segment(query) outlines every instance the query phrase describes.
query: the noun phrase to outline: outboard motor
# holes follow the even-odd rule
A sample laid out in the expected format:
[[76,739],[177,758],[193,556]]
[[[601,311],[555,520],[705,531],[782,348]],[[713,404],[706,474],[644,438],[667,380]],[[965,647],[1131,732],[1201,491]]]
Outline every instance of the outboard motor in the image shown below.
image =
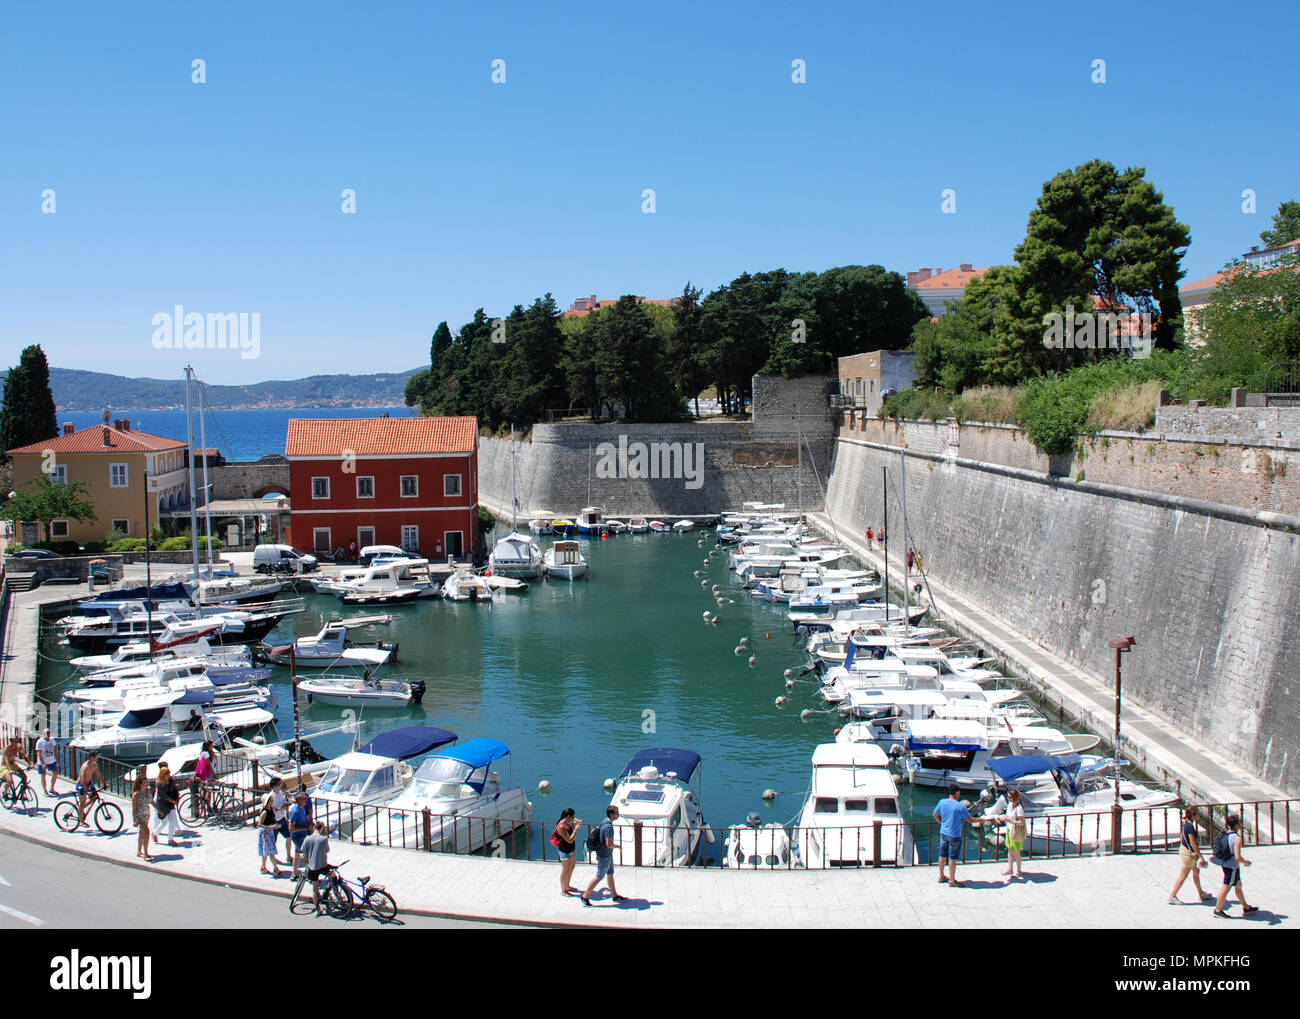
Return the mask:
[[412,702],[416,705],[420,705],[427,688],[426,682],[422,680],[417,680],[410,683],[412,698]]
[[757,812],[750,812],[745,819],[746,826],[753,829],[761,828],[762,824],[762,820],[761,815]]
[[888,751],[888,757],[892,760],[896,760],[902,757],[905,752],[904,747],[900,744],[896,743],[891,745]]

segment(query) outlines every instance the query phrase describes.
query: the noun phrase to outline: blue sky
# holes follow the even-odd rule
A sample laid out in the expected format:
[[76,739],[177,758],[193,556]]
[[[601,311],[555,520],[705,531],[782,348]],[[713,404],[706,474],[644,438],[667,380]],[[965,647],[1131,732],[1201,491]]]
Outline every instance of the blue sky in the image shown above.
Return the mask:
[[[1093,157],[1143,167],[1194,238],[1183,264],[1188,281],[1211,273],[1258,241],[1279,201],[1300,197],[1295,68],[1276,41],[1296,38],[1299,4],[1261,3],[1233,12],[1216,3],[930,4],[875,9],[852,4],[458,5],[251,4],[11,6],[0,42],[0,362],[12,366],[26,343],[41,342],[53,365],[163,378],[178,378],[187,355],[153,347],[153,316],[181,304],[187,311],[260,313],[260,357],[246,360],[229,351],[190,351],[199,374],[214,384],[423,366],[434,325],[446,318],[455,330],[480,306],[497,315],[550,290],[562,308],[582,294],[673,296],[688,279],[707,291],[743,271],[877,262],[895,270],[1009,261],[1045,179]],[[343,188],[356,189],[356,214],[341,213]],[[940,212],[943,189],[956,191],[956,214]],[[1242,213],[1243,189],[1255,189],[1258,213]],[[806,61],[806,84],[791,82],[792,60]],[[1092,60],[1106,60],[1106,83],[1093,84]],[[192,60],[206,61],[206,83],[192,83]],[[55,190],[55,214],[41,213],[43,189]],[[506,83],[491,83],[493,60],[505,60]],[[655,189],[656,212],[642,213],[643,189]]]

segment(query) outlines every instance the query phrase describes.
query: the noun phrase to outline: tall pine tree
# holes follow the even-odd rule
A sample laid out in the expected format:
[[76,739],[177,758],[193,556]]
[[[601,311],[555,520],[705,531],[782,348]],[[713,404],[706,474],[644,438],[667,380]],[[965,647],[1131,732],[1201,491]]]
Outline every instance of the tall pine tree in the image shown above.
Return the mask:
[[4,386],[3,407],[0,411],[0,452],[54,438],[57,434],[57,425],[55,403],[50,389],[49,368],[45,354],[38,344],[23,349],[18,366],[10,370]]

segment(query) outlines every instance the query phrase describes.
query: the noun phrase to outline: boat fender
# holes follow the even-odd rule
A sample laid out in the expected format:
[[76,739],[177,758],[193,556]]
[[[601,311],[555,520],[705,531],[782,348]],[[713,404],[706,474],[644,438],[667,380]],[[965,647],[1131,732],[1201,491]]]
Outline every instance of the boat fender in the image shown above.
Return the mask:
[[489,570],[485,570],[484,575],[486,577],[490,577],[493,575],[491,569],[487,569]]
[[768,788],[762,794],[762,799],[766,801],[771,801],[775,799],[777,794],[775,790]]
[[709,844],[716,844],[716,836],[714,830],[704,822],[702,813],[700,819],[703,827],[702,829],[706,839]]
[[309,705],[313,703],[313,697],[312,693],[308,692],[306,700]]
[[800,715],[801,719],[805,720],[811,717],[813,713],[811,709],[806,708],[801,711]]
[[775,706],[781,707],[787,702],[787,698],[783,696],[778,696],[775,701]]
[[607,778],[603,783],[603,787],[606,791],[613,789],[615,785],[615,781],[611,778]]

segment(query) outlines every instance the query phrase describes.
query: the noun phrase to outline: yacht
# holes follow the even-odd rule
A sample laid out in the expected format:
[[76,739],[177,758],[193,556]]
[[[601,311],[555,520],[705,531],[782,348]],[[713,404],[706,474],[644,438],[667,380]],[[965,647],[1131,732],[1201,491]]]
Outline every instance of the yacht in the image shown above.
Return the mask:
[[529,535],[513,531],[496,542],[489,557],[489,568],[492,574],[512,578],[534,579],[541,576],[544,568],[543,555],[538,543]]
[[[102,615],[70,617],[62,621],[68,643],[78,650],[101,653],[124,644],[162,635],[169,632],[175,634],[196,634],[208,629],[208,639],[222,644],[251,643],[261,639],[289,614],[303,610],[298,604],[282,609],[267,608],[255,611],[237,610],[214,612],[199,619],[183,620],[172,612],[148,612],[143,603],[104,603],[108,608]],[[210,629],[213,623],[224,623],[219,629]]]
[[108,724],[83,733],[70,741],[69,746],[80,751],[95,751],[110,758],[132,762],[154,760],[168,748],[189,743],[200,743],[207,739],[206,731],[211,725],[229,732],[272,724],[274,716],[271,711],[251,705],[225,705],[219,709],[214,706],[215,691],[210,683],[205,687],[184,691],[172,690],[129,696],[124,701],[125,711],[108,719]]
[[707,830],[695,786],[691,784],[700,766],[701,756],[691,751],[667,748],[638,751],[620,773],[610,806],[619,807],[619,816],[614,822],[614,863],[620,866],[636,865],[677,867],[690,865],[698,854],[702,837],[713,842],[712,832]]
[[774,823],[763,824],[759,813],[750,813],[744,825],[734,825],[728,829],[724,844],[723,867],[735,869],[764,870],[789,869],[794,865],[790,838],[784,826]]
[[[354,836],[355,840],[444,852],[467,853],[477,852],[530,820],[533,807],[520,786],[503,786],[494,765],[510,756],[509,746],[494,739],[477,738],[460,745],[443,749],[424,759],[409,784],[381,813],[367,820]],[[424,811],[431,813],[430,842],[424,844]]]
[[491,602],[493,598],[493,589],[488,580],[467,567],[460,567],[442,582],[442,597],[446,600],[476,602],[482,601]]
[[279,665],[289,665],[291,657],[298,668],[357,668],[369,670],[394,661],[399,645],[389,642],[358,643],[347,639],[347,630],[352,627],[370,625],[374,619],[348,620],[337,619],[329,621],[316,635],[299,637],[291,644],[263,647],[258,651],[262,660]]
[[570,580],[585,576],[588,572],[589,566],[582,554],[579,541],[559,541],[552,544],[546,551],[544,557],[545,572],[547,576]]
[[952,783],[964,789],[982,789],[999,778],[992,765],[998,760],[1016,755],[1052,754],[1074,754],[1097,745],[1099,739],[1091,734],[1067,735],[1056,729],[1040,725],[1019,725],[1005,718],[991,724],[973,719],[928,718],[906,721],[905,757],[902,762],[906,779],[913,784],[945,789]]
[[359,751],[351,751],[333,759],[320,771],[318,779],[310,790],[314,819],[323,821],[341,837],[350,837],[354,831],[379,814],[375,808],[387,804],[401,794],[413,775],[413,768],[396,758]]
[[398,604],[439,595],[439,586],[430,573],[428,559],[409,556],[401,559],[379,559],[371,562],[364,575],[341,590],[340,599],[344,604]]
[[[888,757],[880,748],[872,745],[831,743],[817,746],[812,755],[813,770],[809,794],[795,830],[795,853],[802,866],[811,869],[870,866],[880,864],[914,865],[917,859],[912,834],[899,812],[897,787],[888,768]],[[879,861],[875,849],[875,822],[881,821]]]

